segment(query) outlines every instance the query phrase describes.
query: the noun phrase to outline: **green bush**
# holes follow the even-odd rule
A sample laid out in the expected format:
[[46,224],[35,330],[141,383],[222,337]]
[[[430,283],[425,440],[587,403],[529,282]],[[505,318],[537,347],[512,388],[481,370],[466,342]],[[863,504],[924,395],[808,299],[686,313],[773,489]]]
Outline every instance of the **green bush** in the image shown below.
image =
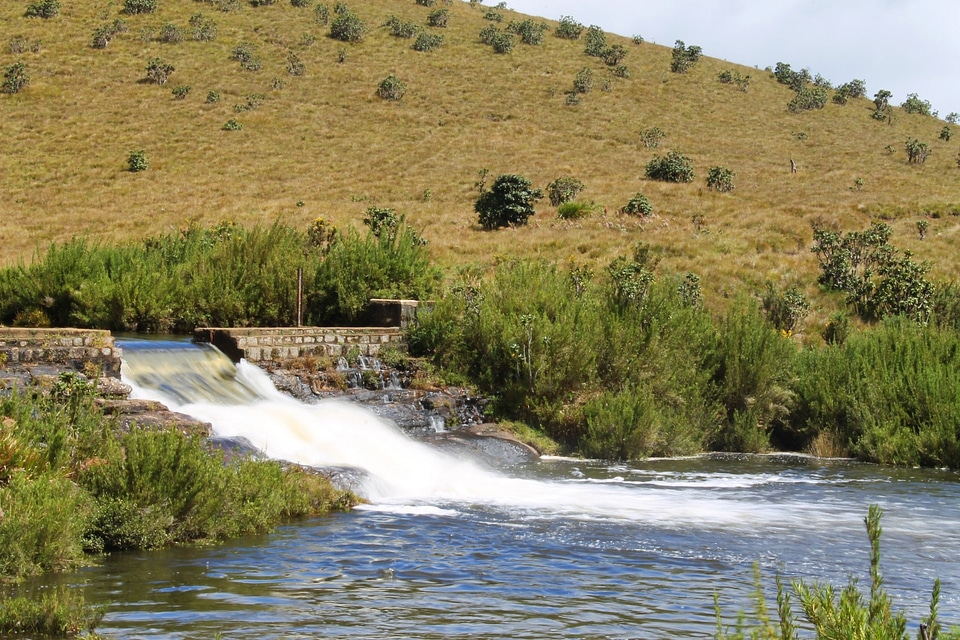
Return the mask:
[[152,13],[156,11],[158,6],[157,0],[124,0],[124,13],[131,14],[139,14]]
[[627,54],[626,48],[616,43],[604,51],[602,57],[607,66],[616,67],[621,64],[621,63]]
[[148,164],[144,150],[137,150],[135,151],[131,151],[128,157],[128,170],[131,172],[139,172],[144,171],[148,168]]
[[658,127],[653,127],[642,130],[640,134],[640,140],[644,147],[649,148],[657,148],[666,135],[664,131]]
[[427,52],[432,51],[442,46],[444,42],[444,38],[442,35],[436,34],[421,33],[412,46],[413,49],[420,52]]
[[775,67],[773,74],[778,83],[788,86],[796,92],[800,92],[812,79],[810,73],[806,68],[799,71],[794,71],[789,64],[778,62]]
[[557,206],[575,199],[581,193],[585,187],[583,182],[571,176],[562,176],[548,184],[547,189],[549,200],[552,206]]
[[637,193],[625,206],[621,208],[621,212],[627,214],[632,215],[647,216],[651,214],[653,210],[648,198],[641,193]]
[[585,54],[594,57],[602,57],[607,48],[606,34],[601,27],[594,25],[590,25],[587,29],[585,40]]
[[449,18],[449,10],[444,8],[430,12],[427,19],[427,24],[432,27],[439,28],[445,28],[448,26]]
[[98,637],[93,632],[105,613],[105,607],[94,607],[86,604],[82,591],[62,585],[37,593],[15,597],[0,596],[0,634],[13,637],[25,634],[36,634],[48,637],[72,637],[82,632],[86,634],[80,637]]
[[191,90],[191,85],[180,85],[173,88],[172,93],[175,99],[180,100],[184,100]]
[[794,285],[783,291],[779,290],[770,282],[762,299],[762,307],[768,321],[778,330],[789,334],[797,330],[809,311],[809,303],[799,288]]
[[949,126],[945,125],[941,130],[939,135],[939,139],[944,141],[949,142],[952,136],[952,132]]
[[569,16],[561,16],[559,23],[554,33],[556,37],[571,40],[578,40],[584,30],[584,26]]
[[159,85],[164,85],[175,70],[174,66],[158,58],[153,58],[148,63],[145,69],[148,80]]
[[305,72],[305,66],[301,58],[295,53],[291,52],[287,58],[287,71],[290,75],[297,76],[302,76]]
[[41,47],[42,42],[38,39],[32,41],[22,36],[13,36],[8,41],[8,46],[11,54],[18,55],[28,51],[35,52],[39,52]]
[[497,54],[505,54],[509,53],[513,50],[514,42],[514,36],[507,32],[499,29],[493,25],[489,25],[480,31],[480,42],[491,46]]
[[225,123],[222,128],[223,130],[230,131],[237,131],[242,130],[243,126],[240,122],[233,118],[229,118]]
[[906,113],[926,115],[930,117],[932,108],[930,102],[923,100],[915,93],[910,93],[901,105],[901,106]]
[[192,35],[193,39],[197,41],[212,41],[217,38],[218,32],[216,23],[212,20],[204,17],[202,13],[190,16],[189,23],[193,30]]
[[720,166],[714,166],[709,169],[706,181],[708,188],[722,192],[727,192],[731,191],[735,188],[734,184],[735,172],[728,168]]
[[686,46],[683,41],[677,40],[672,51],[671,71],[682,74],[687,72],[691,68],[698,62],[702,55],[702,49],[698,46]]
[[15,94],[30,85],[30,77],[26,70],[26,65],[21,62],[16,62],[5,70],[2,85],[0,85],[0,91],[7,94]]
[[366,34],[367,28],[364,22],[357,16],[349,12],[338,14],[331,24],[330,37],[339,41],[355,43],[363,40]]
[[923,143],[916,139],[907,140],[905,147],[908,158],[908,164],[924,164],[930,153],[929,145]]
[[489,8],[484,15],[484,19],[493,22],[499,23],[503,21],[504,17],[502,13]]
[[321,25],[327,25],[329,22],[329,7],[323,3],[319,3],[314,10],[314,21]]
[[506,226],[524,225],[529,217],[535,213],[534,203],[542,198],[542,191],[533,188],[529,180],[519,175],[505,174],[497,177],[490,189],[482,192],[476,201],[474,208],[479,217],[479,224],[485,229],[490,230]]
[[60,13],[60,5],[59,0],[39,0],[28,5],[25,15],[27,17],[37,17],[47,19],[55,17]]
[[398,101],[402,99],[406,91],[406,87],[402,80],[391,74],[379,83],[376,93],[377,96],[383,99],[393,101]]
[[118,18],[112,24],[100,26],[93,32],[92,43],[93,48],[101,49],[106,48],[115,36],[124,33],[128,30],[128,26],[122,19]]
[[694,175],[692,164],[689,158],[675,151],[671,151],[665,156],[657,156],[646,165],[646,176],[651,179],[665,182],[688,183],[693,181]]
[[573,82],[573,91],[578,94],[584,94],[590,92],[594,85],[593,71],[588,67],[584,67],[576,75]]
[[241,42],[231,50],[231,59],[239,62],[243,68],[253,71],[258,71],[261,67],[261,63],[254,44],[248,42]]
[[544,35],[549,26],[545,23],[541,22],[536,22],[531,19],[526,19],[519,22],[510,22],[507,28],[508,32],[518,35],[523,43],[529,45],[540,45],[543,43]]
[[406,39],[414,37],[420,31],[420,27],[413,21],[408,21],[404,22],[395,16],[391,16],[383,25],[388,27],[392,36]]
[[161,42],[172,44],[182,42],[184,38],[184,33],[181,28],[173,24],[168,23],[161,27],[157,39]]
[[788,110],[793,113],[798,113],[809,110],[823,109],[827,103],[828,97],[828,93],[825,88],[816,86],[805,86],[800,89],[792,100],[788,104]]
[[626,65],[619,65],[614,68],[612,72],[615,77],[622,78],[630,78],[630,71]]

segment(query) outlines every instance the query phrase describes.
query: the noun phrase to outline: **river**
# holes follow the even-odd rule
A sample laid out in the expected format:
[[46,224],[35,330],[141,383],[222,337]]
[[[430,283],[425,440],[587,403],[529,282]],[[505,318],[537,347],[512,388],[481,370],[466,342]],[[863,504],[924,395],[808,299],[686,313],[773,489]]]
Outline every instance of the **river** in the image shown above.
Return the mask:
[[362,490],[370,502],[351,512],[289,524],[270,534],[213,547],[118,554],[70,576],[91,602],[109,605],[99,632],[123,638],[415,638],[712,638],[716,629],[713,595],[718,594],[726,624],[733,624],[739,611],[753,612],[753,564],[761,567],[764,593],[775,616],[773,574],[843,585],[852,574],[868,590],[869,550],[863,520],[871,503],[883,507],[882,570],[895,607],[907,612],[911,637],[927,608],[934,579],[942,578],[941,622],[960,624],[960,483],[955,472],[901,469],[793,456],[744,456],[651,460],[627,464],[553,458],[494,470],[417,442],[358,405],[333,401],[308,406],[277,393],[261,371],[242,365],[230,403],[217,402],[208,389],[196,397],[137,386],[137,395],[157,398],[213,424],[217,434],[246,437],[275,457],[309,464],[360,467],[369,473]]

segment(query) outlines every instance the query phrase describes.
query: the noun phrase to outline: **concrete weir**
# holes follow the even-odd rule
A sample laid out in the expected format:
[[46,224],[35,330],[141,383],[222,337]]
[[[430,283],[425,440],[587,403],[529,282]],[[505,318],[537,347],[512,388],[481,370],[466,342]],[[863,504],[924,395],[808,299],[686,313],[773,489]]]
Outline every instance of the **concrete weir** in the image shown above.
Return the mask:
[[44,366],[51,366],[62,370],[85,371],[94,371],[101,377],[120,378],[121,349],[115,345],[114,339],[109,331],[99,330],[56,328],[16,328],[0,327],[0,367],[5,369]]
[[374,358],[385,345],[406,349],[404,330],[415,318],[419,303],[415,300],[398,300],[372,299],[362,319],[368,325],[357,327],[305,327],[237,328],[207,327],[195,329],[193,342],[213,344],[236,363],[242,358],[252,363],[287,361],[302,357],[347,357],[351,354]]

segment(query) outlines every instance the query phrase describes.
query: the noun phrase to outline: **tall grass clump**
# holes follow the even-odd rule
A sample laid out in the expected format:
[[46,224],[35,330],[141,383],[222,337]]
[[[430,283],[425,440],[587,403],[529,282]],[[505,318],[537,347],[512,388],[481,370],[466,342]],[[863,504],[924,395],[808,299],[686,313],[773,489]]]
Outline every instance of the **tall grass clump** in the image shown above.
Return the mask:
[[35,634],[52,637],[70,637],[84,632],[91,634],[105,613],[104,607],[94,607],[86,604],[82,591],[64,586],[59,586],[36,594],[10,596],[0,593],[0,634],[18,637]]

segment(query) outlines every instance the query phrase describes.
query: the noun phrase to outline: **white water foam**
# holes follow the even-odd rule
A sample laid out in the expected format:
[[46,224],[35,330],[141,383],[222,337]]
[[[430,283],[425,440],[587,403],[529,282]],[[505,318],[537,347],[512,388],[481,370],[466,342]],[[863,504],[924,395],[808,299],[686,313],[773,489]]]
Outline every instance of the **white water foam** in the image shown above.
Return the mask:
[[[740,485],[728,477],[715,482],[678,483],[677,487],[643,488],[646,483],[615,478],[600,482],[574,477],[556,482],[509,477],[481,467],[472,460],[455,457],[416,441],[363,407],[346,401],[329,400],[313,405],[299,402],[277,391],[265,372],[245,362],[238,367],[237,381],[259,397],[248,404],[221,404],[204,400],[184,402],[159,390],[138,387],[132,376],[126,380],[135,387],[135,397],[158,399],[173,409],[211,423],[217,436],[246,438],[270,457],[312,466],[362,468],[368,474],[360,492],[371,504],[365,508],[410,512],[425,508],[447,514],[475,505],[498,508],[528,518],[623,519],[675,528],[692,527],[768,530],[819,525],[806,504],[771,505],[726,495],[717,487]],[[844,514],[828,514],[833,527]],[[850,515],[851,526],[858,527],[858,516]],[[745,484],[757,484],[757,478]]]

